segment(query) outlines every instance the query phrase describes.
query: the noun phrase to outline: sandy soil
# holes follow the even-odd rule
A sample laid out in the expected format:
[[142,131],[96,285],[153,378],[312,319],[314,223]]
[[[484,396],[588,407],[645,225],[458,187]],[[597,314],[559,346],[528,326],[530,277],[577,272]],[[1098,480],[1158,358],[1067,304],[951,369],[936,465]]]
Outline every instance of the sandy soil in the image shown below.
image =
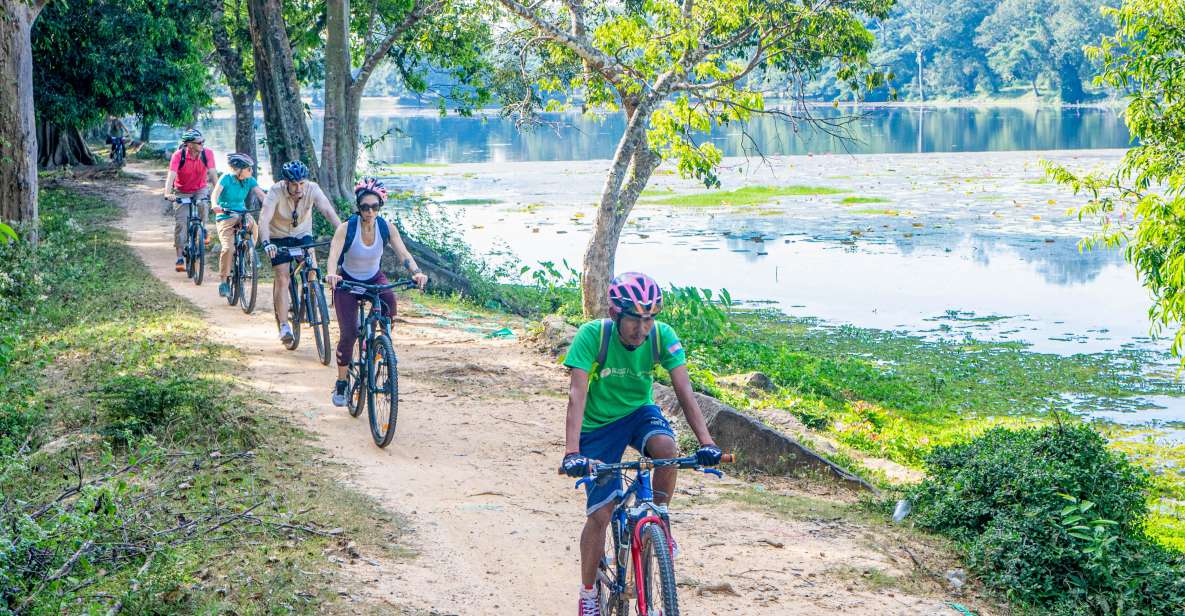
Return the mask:
[[[162,172],[145,166],[131,167],[143,179],[129,181],[120,196],[128,211],[123,223],[134,249],[158,278],[204,311],[216,340],[239,348],[249,364],[251,384],[263,391],[296,422],[316,434],[327,453],[352,471],[345,479],[406,520],[405,542],[417,555],[404,561],[352,567],[356,582],[349,591],[360,602],[391,606],[410,613],[475,615],[525,612],[544,615],[573,613],[578,580],[577,537],[582,522],[583,496],[554,472],[562,453],[565,374],[548,359],[513,341],[485,339],[426,314],[407,314],[396,333],[402,391],[396,440],[384,451],[373,446],[364,416],[355,419],[329,402],[335,371],[316,362],[311,336],[305,336],[298,351],[286,351],[278,341],[271,311],[270,285],[262,286],[257,310],[249,317],[217,296],[215,275],[199,288],[172,269],[171,219],[161,215]],[[751,493],[752,485],[733,478],[720,480],[684,473],[673,509],[673,527],[683,552],[676,565],[684,614],[857,615],[957,614],[944,604],[949,599],[992,613],[966,597],[945,597],[942,585],[915,571],[897,531],[835,515],[780,515],[723,498],[728,493]],[[938,553],[916,544],[908,548],[940,573],[944,570]],[[769,493],[801,494],[804,486],[786,481],[757,487]],[[872,584],[866,580],[883,574],[911,583]]]

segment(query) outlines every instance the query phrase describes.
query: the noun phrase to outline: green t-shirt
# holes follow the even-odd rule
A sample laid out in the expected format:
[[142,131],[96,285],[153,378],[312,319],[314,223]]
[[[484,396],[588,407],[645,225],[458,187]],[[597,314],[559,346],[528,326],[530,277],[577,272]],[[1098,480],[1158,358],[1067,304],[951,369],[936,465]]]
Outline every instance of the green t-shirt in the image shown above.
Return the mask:
[[[219,205],[224,209],[239,212],[246,212],[246,199],[258,184],[255,177],[249,177],[245,180],[240,181],[232,174],[227,173],[218,180],[223,189],[219,196]],[[230,214],[220,214],[216,215],[216,220],[224,220],[231,218]]]
[[[591,373],[600,348],[601,338],[601,320],[586,323],[580,327],[564,360],[565,366],[590,372],[590,382],[582,428],[586,432],[616,421],[643,406],[653,404],[653,352],[648,341],[633,351],[628,351],[621,342],[614,323],[605,363],[597,376]],[[669,371],[687,363],[685,353],[673,329],[665,323],[655,322],[658,331],[657,342],[660,346],[660,365]]]

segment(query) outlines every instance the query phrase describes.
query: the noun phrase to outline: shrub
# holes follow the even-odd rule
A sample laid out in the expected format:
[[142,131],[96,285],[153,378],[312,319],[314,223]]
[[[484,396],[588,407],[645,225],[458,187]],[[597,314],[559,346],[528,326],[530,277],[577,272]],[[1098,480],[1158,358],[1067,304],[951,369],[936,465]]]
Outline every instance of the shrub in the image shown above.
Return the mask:
[[1147,473],[1106,447],[1105,439],[1087,425],[1011,431],[997,427],[966,443],[936,448],[925,460],[928,478],[912,491],[919,526],[948,535],[960,543],[971,567],[988,584],[1029,609],[1051,614],[1181,614],[1185,606],[1185,559],[1152,542],[1143,531],[1149,482]]

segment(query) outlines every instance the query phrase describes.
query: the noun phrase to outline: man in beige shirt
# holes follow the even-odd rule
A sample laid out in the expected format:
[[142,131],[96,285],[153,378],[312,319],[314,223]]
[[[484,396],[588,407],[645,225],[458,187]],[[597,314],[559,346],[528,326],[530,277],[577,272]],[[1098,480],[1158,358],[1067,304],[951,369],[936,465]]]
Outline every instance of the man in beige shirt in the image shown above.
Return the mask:
[[289,262],[293,260],[293,255],[289,248],[313,243],[312,214],[314,207],[336,228],[341,222],[330,201],[317,184],[308,179],[309,171],[306,165],[300,161],[290,161],[282,166],[279,174],[281,179],[271,186],[261,208],[260,217],[260,235],[261,244],[271,260],[274,272],[273,293],[273,306],[281,340],[285,345],[291,344],[294,338],[291,326],[288,321],[289,300]]

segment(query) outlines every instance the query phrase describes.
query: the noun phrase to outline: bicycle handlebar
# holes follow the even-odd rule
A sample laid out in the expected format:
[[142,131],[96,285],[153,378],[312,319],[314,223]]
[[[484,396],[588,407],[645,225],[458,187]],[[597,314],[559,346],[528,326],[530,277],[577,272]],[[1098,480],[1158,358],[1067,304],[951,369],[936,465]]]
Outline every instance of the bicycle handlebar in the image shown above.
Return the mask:
[[[590,477],[603,473],[627,470],[639,470],[674,466],[680,469],[692,469],[719,474],[719,471],[699,465],[696,456],[665,459],[652,459],[644,457],[632,462],[624,462],[609,464],[595,464],[590,469]],[[732,454],[722,454],[720,464],[730,464],[736,462],[736,456]],[[560,467],[557,474],[564,475],[564,471]]]
[[400,280],[393,283],[378,285],[352,281],[343,280],[338,282],[338,287],[351,287],[363,290],[372,291],[379,291],[403,288],[411,288],[419,285],[413,280]]

